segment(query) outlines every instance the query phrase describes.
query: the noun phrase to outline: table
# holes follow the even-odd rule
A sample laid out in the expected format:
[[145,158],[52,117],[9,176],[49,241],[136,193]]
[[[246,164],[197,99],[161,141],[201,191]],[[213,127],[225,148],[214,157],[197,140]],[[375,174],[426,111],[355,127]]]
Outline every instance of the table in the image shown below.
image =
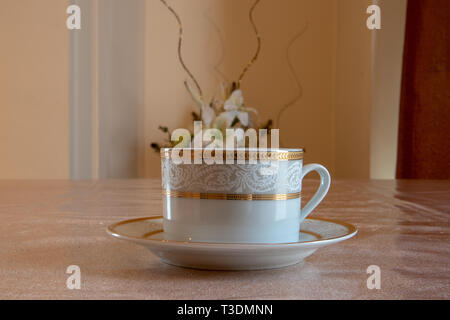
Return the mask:
[[[312,215],[346,221],[357,226],[360,232],[356,237],[338,244],[320,249],[301,264],[277,270],[224,272],[194,270],[165,265],[143,247],[113,238],[106,234],[105,228],[108,224],[127,218],[160,215],[162,210],[160,181],[155,180],[60,181],[0,181],[0,299],[381,299],[450,298],[450,181],[333,181],[329,194]],[[65,272],[70,264],[79,266],[81,273],[81,289],[67,289],[66,281],[70,275]],[[377,265],[381,272],[381,288],[369,290],[367,284],[367,267]],[[316,188],[317,180],[307,180],[304,184],[304,198],[308,198]]]

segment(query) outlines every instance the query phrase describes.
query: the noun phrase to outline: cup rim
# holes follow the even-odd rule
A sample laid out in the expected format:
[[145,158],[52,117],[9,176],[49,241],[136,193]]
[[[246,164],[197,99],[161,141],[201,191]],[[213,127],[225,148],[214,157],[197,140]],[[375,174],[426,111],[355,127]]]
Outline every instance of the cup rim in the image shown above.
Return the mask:
[[161,148],[160,152],[162,153],[171,151],[175,149],[182,149],[194,151],[212,150],[233,151],[258,152],[279,152],[277,153],[285,152],[289,153],[298,152],[305,152],[304,148],[194,148],[190,147],[186,148],[179,148],[171,147],[169,148]]
[[[184,155],[185,153],[190,153],[190,159],[216,160],[218,156],[225,160],[253,160],[286,161],[299,160],[303,159],[304,152],[302,148],[293,149],[295,148],[237,148],[233,149],[229,148],[161,148],[160,155],[162,159],[168,159],[172,158],[174,150],[179,150],[177,157]],[[220,151],[222,155],[216,154],[216,151]],[[204,151],[210,151],[210,153],[204,153]]]

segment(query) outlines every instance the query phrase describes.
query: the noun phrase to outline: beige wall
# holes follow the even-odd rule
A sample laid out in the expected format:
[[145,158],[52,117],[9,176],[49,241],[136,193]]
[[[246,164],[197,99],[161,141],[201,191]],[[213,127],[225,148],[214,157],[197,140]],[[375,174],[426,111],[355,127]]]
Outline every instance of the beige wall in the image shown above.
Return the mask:
[[370,31],[366,26],[366,9],[373,1],[365,0],[346,0],[337,2],[336,13],[336,43],[334,105],[334,157],[336,170],[334,176],[338,178],[369,178],[370,170],[370,119],[371,97],[371,42],[374,31]]
[[69,178],[68,100],[69,56],[69,34],[65,26],[67,1],[41,0],[1,0],[0,7],[0,179],[17,178]]
[[[280,125],[282,146],[306,148],[306,162],[319,162],[328,167],[335,178],[392,178],[395,166],[398,105],[402,41],[406,0],[376,2],[382,6],[382,31],[369,31],[366,26],[368,0],[286,0],[282,1],[264,0],[254,12],[263,42],[260,58],[244,79],[243,88],[247,104],[260,110],[260,122],[270,119],[276,120],[279,111],[296,93],[296,87],[286,61],[286,47],[293,35],[306,26],[306,31],[291,49],[293,64],[303,88],[303,97],[282,115]],[[67,0],[2,0],[0,4],[0,147],[0,178],[69,178],[69,33],[65,27]],[[143,154],[139,153],[136,165],[139,177],[158,177],[160,173],[159,156],[147,146],[151,143],[163,141],[166,137],[156,129],[160,125],[167,125],[170,129],[193,126],[190,112],[196,109],[182,83],[186,76],[177,60],[177,23],[159,1],[146,1],[144,84],[145,88],[145,106],[139,116],[136,130],[143,136]],[[211,96],[217,91],[220,77],[213,70],[224,53],[219,69],[230,79],[236,79],[254,52],[256,44],[248,18],[248,10],[254,0],[211,1],[207,0],[172,0],[172,4],[183,20],[185,34],[183,51],[186,62],[198,79],[206,95]],[[221,31],[220,36],[209,20],[213,20]],[[127,37],[123,32],[116,37]]]

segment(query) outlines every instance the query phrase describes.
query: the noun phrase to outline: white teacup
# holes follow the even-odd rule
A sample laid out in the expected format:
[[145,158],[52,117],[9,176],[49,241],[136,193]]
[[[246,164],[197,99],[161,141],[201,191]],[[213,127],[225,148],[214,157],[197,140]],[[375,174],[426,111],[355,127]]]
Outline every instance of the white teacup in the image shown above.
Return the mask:
[[[161,149],[164,220],[164,232],[166,240],[209,242],[240,243],[282,243],[299,241],[300,224],[323,199],[328,191],[331,179],[326,167],[316,164],[303,165],[303,149],[270,149],[266,151],[237,149],[233,150],[222,149],[213,151],[205,149],[182,149],[180,156],[185,160],[191,158],[191,164],[181,163],[178,156],[181,149]],[[306,206],[301,210],[302,178],[311,171],[317,171],[320,176],[320,185],[318,190]],[[223,164],[209,164],[213,156],[217,159],[223,159]],[[204,163],[194,164],[194,158],[197,154],[201,156],[195,161]]]

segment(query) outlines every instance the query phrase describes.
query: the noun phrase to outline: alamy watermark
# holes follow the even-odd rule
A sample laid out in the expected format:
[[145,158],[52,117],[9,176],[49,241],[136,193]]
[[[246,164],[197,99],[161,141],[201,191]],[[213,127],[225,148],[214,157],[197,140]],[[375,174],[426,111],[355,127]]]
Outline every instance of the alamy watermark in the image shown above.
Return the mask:
[[190,131],[183,128],[175,129],[171,135],[171,140],[178,143],[173,148],[169,150],[171,158],[174,164],[232,164],[234,163],[243,164],[247,163],[254,164],[262,160],[276,160],[277,154],[270,151],[279,149],[279,129],[270,129],[270,148],[268,148],[268,129],[257,129],[250,128],[245,131],[241,128],[235,129],[225,129],[225,138],[221,130],[214,128],[203,130],[203,126],[202,121],[194,121],[194,135],[192,136]]
[[370,290],[376,289],[379,290],[381,289],[381,270],[379,266],[375,265],[370,265],[367,269],[367,274],[371,274],[370,275],[367,280],[367,288]]
[[71,265],[67,267],[66,272],[66,273],[71,275],[66,279],[66,287],[70,290],[79,289],[77,290],[81,289],[81,270],[79,266],[75,265]]
[[69,30],[74,30],[74,29],[78,30],[81,29],[81,8],[77,5],[71,5],[67,7],[66,12],[69,16],[66,21],[66,25]]
[[370,30],[377,30],[381,29],[381,8],[377,5],[370,5],[367,9],[366,13],[371,14],[368,18],[366,22],[367,28]]

